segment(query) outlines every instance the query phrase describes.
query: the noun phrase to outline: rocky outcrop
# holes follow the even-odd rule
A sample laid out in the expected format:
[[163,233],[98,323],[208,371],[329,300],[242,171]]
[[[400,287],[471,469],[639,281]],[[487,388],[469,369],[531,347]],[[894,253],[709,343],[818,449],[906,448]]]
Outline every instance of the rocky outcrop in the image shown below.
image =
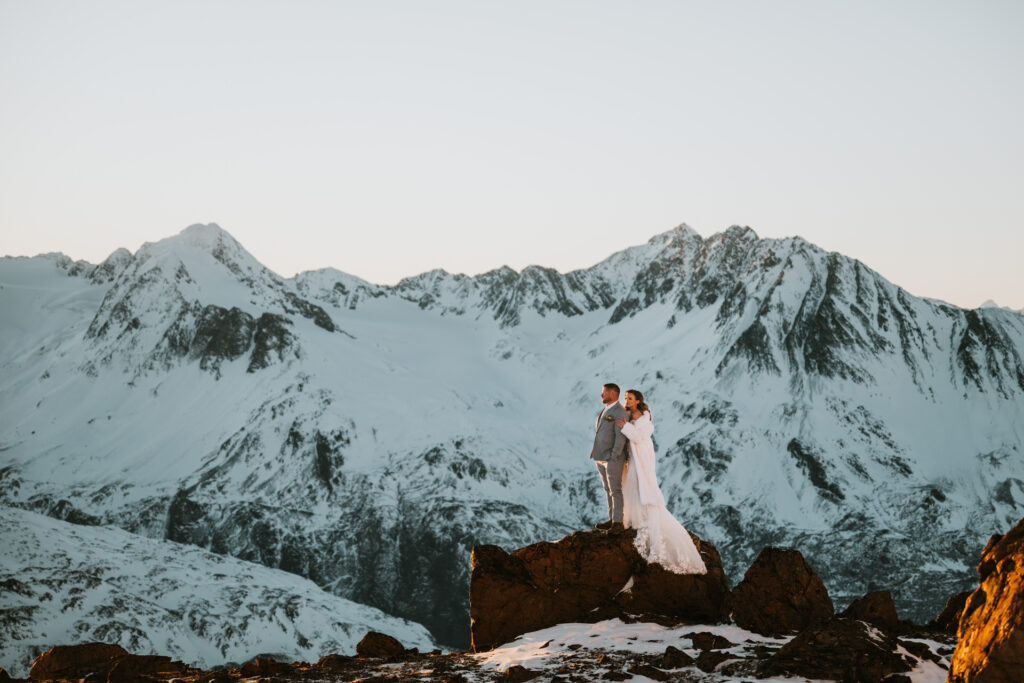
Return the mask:
[[128,652],[119,646],[95,642],[78,645],[53,647],[35,660],[29,673],[29,680],[40,681],[51,679],[82,677],[94,672],[101,672],[105,677],[117,660],[129,656]]
[[638,554],[633,544],[634,532],[627,530],[619,533],[577,532],[556,542],[542,542],[508,553],[495,545],[474,546],[471,562],[470,597],[471,645],[473,651],[480,652],[510,641],[521,634],[562,623],[594,621],[619,616],[632,620],[646,618],[712,622],[722,620],[727,614],[728,588],[717,551],[710,543],[695,539],[709,572],[704,575],[674,575],[655,565],[648,565]]
[[153,655],[133,655],[117,645],[94,642],[77,645],[57,646],[42,654],[35,660],[29,673],[29,681],[47,681],[57,679],[81,679],[94,674],[97,679],[114,683],[143,680],[145,676],[165,676],[179,675],[189,670],[182,662],[172,661],[170,657]]
[[799,631],[811,626],[824,623],[834,615],[834,608],[824,584],[797,550],[767,547],[759,554],[731,595],[733,620],[741,627],[761,634],[777,636]]
[[958,643],[952,659],[948,680],[952,683],[1010,683],[1024,680],[1024,520],[1022,520],[1004,536],[994,535],[983,550],[978,568],[981,584],[967,599],[960,618],[957,635]]
[[688,621],[700,621],[710,623],[720,621],[728,615],[728,605],[729,589],[718,551],[712,544],[691,534],[709,572],[705,575],[677,574],[669,571],[657,564],[649,564],[640,560],[640,565],[633,575],[633,586],[615,596],[614,603],[617,609],[628,614],[644,614]]
[[843,618],[834,618],[826,624],[806,629],[795,637],[760,666],[759,673],[764,676],[779,676],[792,675],[851,683],[877,683],[891,674],[909,671],[916,661],[897,653],[897,637],[881,631],[862,621]]
[[949,597],[942,611],[929,625],[931,628],[955,635],[958,628],[961,614],[972,591],[965,591]]
[[901,627],[890,591],[875,591],[867,594],[861,598],[855,600],[841,613],[842,617],[864,621],[890,633],[898,633]]

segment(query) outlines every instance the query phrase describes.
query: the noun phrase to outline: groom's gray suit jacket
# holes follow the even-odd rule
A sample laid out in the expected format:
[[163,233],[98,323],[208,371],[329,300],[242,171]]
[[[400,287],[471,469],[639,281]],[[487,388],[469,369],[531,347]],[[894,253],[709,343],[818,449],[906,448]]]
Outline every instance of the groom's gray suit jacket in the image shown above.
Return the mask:
[[590,458],[599,461],[606,461],[618,459],[625,460],[628,455],[628,440],[621,432],[620,428],[616,425],[615,420],[627,420],[627,413],[623,406],[616,402],[600,418],[596,428],[594,443]]

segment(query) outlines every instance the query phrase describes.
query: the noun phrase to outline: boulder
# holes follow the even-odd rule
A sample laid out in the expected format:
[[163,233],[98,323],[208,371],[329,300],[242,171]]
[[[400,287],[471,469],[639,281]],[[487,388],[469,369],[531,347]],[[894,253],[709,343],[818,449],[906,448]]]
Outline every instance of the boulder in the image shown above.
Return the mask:
[[979,567],[980,585],[967,599],[961,615],[957,635],[957,645],[951,660],[948,680],[952,683],[1006,683],[1024,681],[1024,520],[1022,520],[1004,536],[993,536],[983,550]]
[[364,637],[356,646],[357,654],[362,657],[380,657],[389,658],[399,656],[405,653],[405,648],[398,640],[388,635],[376,632],[370,631]]
[[119,646],[96,642],[82,644],[54,647],[35,658],[29,673],[29,680],[40,681],[52,679],[80,679],[91,673],[100,673],[105,677],[119,659],[130,656],[128,652]]
[[129,654],[115,661],[105,679],[109,683],[131,683],[141,680],[144,676],[161,677],[184,674],[188,671],[188,667],[179,661],[172,661],[170,657],[154,655],[135,655]]
[[502,679],[514,683],[522,683],[536,678],[542,674],[519,665],[512,665],[505,671]]
[[661,682],[670,680],[672,676],[666,672],[659,669],[653,666],[641,663],[633,665],[627,669],[627,673],[637,676],[641,676],[652,680]]
[[712,623],[724,620],[729,612],[729,588],[717,549],[710,543],[690,534],[708,570],[706,575],[678,574],[669,571],[657,564],[649,564],[640,560],[640,568],[634,572],[632,588],[615,596],[614,602],[616,609],[627,613],[669,617],[675,620]]
[[693,647],[699,650],[728,649],[736,645],[724,637],[708,632],[688,633],[685,637],[690,638]]
[[899,621],[890,591],[875,591],[867,594],[860,598],[855,600],[842,612],[840,616],[851,619],[858,619],[869,623],[890,633],[897,633],[902,629]]
[[735,658],[734,656],[727,653],[711,650],[704,650],[699,655],[695,662],[697,668],[707,673],[713,672],[722,662]]
[[968,598],[973,591],[965,591],[952,596],[948,599],[943,610],[929,625],[932,628],[951,634],[956,634],[959,624],[961,614]]
[[694,659],[681,650],[673,646],[667,646],[666,650],[656,663],[661,669],[676,669],[689,666],[694,663]]
[[509,553],[494,545],[474,546],[471,557],[470,602],[471,648],[475,652],[487,650],[512,640],[521,634],[567,622],[592,622],[619,616],[634,621],[638,618],[678,621],[720,621],[727,616],[728,588],[717,552],[711,544],[696,539],[709,573],[701,576],[678,576],[643,561],[634,546],[634,532],[629,529],[617,532],[581,531],[554,542],[537,543]]
[[741,627],[764,635],[781,636],[827,622],[834,614],[833,604],[823,583],[806,562],[799,550],[765,547],[747,571],[743,579],[733,590],[730,598],[733,620]]
[[758,672],[763,676],[800,676],[808,678],[841,681],[845,683],[879,683],[889,675],[909,671],[916,662],[911,658],[897,653],[897,638],[859,620],[836,617],[825,624],[809,628],[801,632],[760,665]]
[[257,657],[244,663],[240,668],[240,673],[244,676],[250,677],[255,676],[271,676],[286,673],[293,668],[287,664],[282,663],[267,657]]
[[335,654],[328,654],[318,660],[315,667],[331,671],[343,671],[351,667],[355,658],[350,656]]

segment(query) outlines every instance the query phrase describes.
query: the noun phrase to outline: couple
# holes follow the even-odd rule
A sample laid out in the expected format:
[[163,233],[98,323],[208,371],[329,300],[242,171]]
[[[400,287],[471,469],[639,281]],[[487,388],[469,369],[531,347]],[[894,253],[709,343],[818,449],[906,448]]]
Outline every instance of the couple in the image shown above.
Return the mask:
[[595,460],[607,498],[609,521],[596,526],[610,531],[628,528],[636,529],[635,546],[647,562],[660,564],[667,570],[681,574],[706,574],[706,568],[690,535],[667,509],[655,475],[652,416],[641,392],[631,389],[626,392],[624,408],[618,401],[620,391],[618,385],[609,383],[602,386],[601,399],[605,406],[596,420],[594,445],[590,457]]

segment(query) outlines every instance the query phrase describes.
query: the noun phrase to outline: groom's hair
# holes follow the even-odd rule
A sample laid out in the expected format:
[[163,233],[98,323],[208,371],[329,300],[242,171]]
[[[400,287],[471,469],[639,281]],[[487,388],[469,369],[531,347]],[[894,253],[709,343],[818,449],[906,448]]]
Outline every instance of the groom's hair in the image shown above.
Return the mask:
[[618,385],[614,383],[607,383],[602,386],[618,395],[621,393],[620,389]]

